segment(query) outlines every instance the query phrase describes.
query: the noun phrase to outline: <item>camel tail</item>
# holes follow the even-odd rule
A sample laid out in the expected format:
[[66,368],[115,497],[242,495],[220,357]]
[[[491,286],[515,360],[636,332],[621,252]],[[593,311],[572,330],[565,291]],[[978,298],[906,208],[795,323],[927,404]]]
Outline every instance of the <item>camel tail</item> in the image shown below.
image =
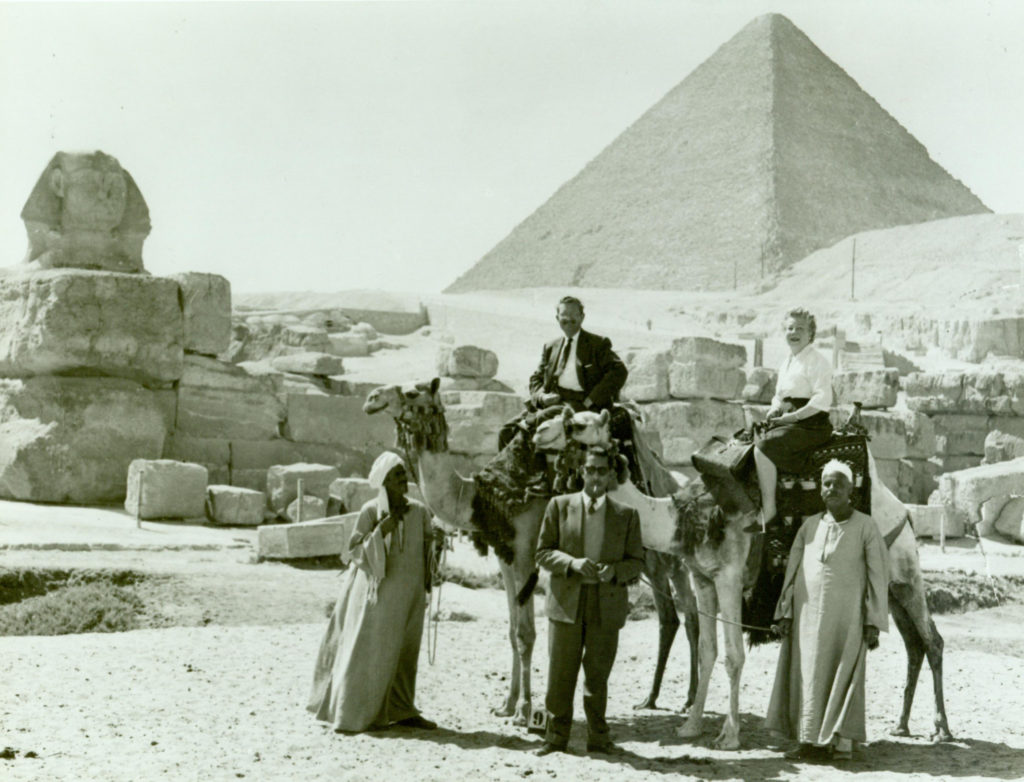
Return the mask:
[[519,605],[523,606],[531,596],[537,584],[539,576],[537,571],[535,569],[528,577],[523,587],[517,595],[516,599]]

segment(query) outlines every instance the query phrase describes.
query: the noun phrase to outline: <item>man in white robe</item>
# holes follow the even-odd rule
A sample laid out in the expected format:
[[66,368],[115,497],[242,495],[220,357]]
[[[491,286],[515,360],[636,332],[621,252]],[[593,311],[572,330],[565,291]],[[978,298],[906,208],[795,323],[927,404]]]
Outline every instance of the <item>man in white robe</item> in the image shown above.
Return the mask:
[[879,631],[888,629],[887,606],[887,557],[883,540],[872,518],[851,508],[852,472],[847,464],[834,460],[825,465],[822,476],[822,496],[828,511],[809,518],[798,532],[791,550],[783,588],[775,615],[783,640],[765,726],[799,742],[799,747],[786,754],[789,759],[823,759],[831,748],[832,760],[850,760],[854,741],[866,741],[864,697],[866,650],[877,648]]

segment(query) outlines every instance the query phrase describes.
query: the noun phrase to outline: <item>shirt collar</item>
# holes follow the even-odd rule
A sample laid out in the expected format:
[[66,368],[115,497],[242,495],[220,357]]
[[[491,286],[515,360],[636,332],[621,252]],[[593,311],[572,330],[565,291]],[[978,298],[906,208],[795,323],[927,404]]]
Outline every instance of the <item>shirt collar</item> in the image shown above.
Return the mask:
[[599,510],[603,507],[607,495],[603,494],[599,497],[595,499],[591,498],[587,493],[581,491],[581,495],[586,508],[589,508],[591,503],[595,505],[595,510]]

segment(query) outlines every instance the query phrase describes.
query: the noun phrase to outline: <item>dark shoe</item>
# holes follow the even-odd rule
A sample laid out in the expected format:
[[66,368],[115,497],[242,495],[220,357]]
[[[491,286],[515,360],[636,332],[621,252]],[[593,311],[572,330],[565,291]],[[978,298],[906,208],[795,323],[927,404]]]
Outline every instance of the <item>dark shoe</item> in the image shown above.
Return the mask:
[[833,748],[831,754],[831,761],[845,763],[853,760],[853,755],[852,750],[838,750]]
[[621,747],[610,741],[598,743],[588,743],[586,748],[588,753],[612,755],[622,755],[625,751]]
[[783,754],[785,758],[791,760],[796,760],[813,761],[826,759],[828,755],[826,748],[817,746],[812,744],[801,743],[794,749]]
[[433,730],[438,727],[436,723],[419,715],[416,715],[396,722],[396,724],[400,726],[428,730]]
[[535,755],[541,757],[558,752],[566,752],[567,748],[565,745],[561,745],[546,741],[544,741],[540,748],[536,750]]

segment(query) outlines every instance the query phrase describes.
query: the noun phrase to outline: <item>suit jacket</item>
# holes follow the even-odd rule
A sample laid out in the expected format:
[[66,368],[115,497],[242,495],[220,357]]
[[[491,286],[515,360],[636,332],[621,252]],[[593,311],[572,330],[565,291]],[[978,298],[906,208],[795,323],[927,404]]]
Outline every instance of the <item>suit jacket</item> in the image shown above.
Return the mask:
[[[582,576],[568,569],[573,558],[584,557],[583,516],[583,496],[581,492],[553,497],[549,503],[542,521],[536,558],[537,564],[551,572],[550,586],[546,600],[546,612],[549,619],[560,622],[574,623],[577,619]],[[613,564],[615,574],[612,580],[598,585],[599,604],[602,620],[621,629],[628,611],[627,583],[639,577],[644,561],[644,555],[637,511],[606,497],[605,522],[599,564]]]
[[[585,395],[589,397],[595,408],[599,409],[607,407],[617,400],[619,392],[626,382],[628,371],[625,365],[612,349],[610,340],[581,329],[577,334],[576,361],[577,373]],[[565,341],[564,335],[544,345],[539,365],[530,378],[530,396],[536,404],[541,394],[554,392],[557,388],[558,378],[555,373],[559,356]]]

